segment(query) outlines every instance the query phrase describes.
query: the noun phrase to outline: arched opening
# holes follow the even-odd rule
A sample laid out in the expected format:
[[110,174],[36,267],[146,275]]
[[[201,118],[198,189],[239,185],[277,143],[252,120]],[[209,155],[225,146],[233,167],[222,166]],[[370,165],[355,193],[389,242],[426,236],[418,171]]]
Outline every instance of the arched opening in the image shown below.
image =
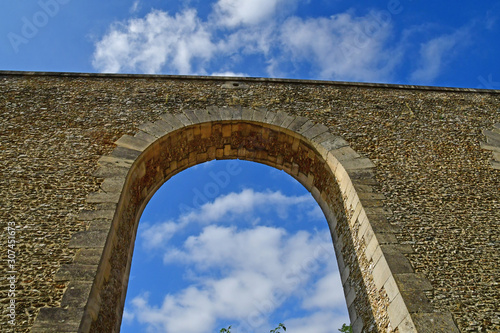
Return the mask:
[[190,168],[172,177],[152,196],[141,217],[133,256],[121,332],[161,331],[166,332],[213,332],[232,324],[233,332],[265,332],[283,320],[290,330],[301,331],[329,332],[349,322],[345,299],[326,219],[312,196],[296,181],[284,172],[261,164],[237,160],[225,160],[205,163]]
[[[334,246],[353,332],[399,329],[414,330],[413,313],[416,319],[421,311],[428,313],[423,290],[427,290],[428,282],[415,273],[403,253],[412,249],[399,244],[387,219],[388,211],[383,208],[382,195],[377,194],[372,162],[356,153],[343,139],[330,133],[326,126],[313,123],[306,118],[262,110],[215,108],[205,110],[185,111],[178,114],[165,114],[155,122],[143,124],[134,136],[124,135],[116,143],[118,147],[111,154],[100,159],[101,168],[94,175],[104,179],[100,191],[90,195],[86,201],[96,206],[96,210],[84,212],[79,216],[80,220],[89,221],[90,230],[73,235],[69,246],[80,249],[73,263],[61,268],[57,275],[58,279],[69,281],[67,299],[73,306],[54,313],[72,318],[81,317],[79,332],[119,332],[128,281],[131,261],[139,219],[147,203],[160,186],[178,173],[192,166],[209,161],[238,159],[261,163],[284,171],[300,182],[312,195],[321,208],[327,220]],[[87,295],[85,303],[73,297],[75,293]],[[52,315],[49,310],[43,316]]]

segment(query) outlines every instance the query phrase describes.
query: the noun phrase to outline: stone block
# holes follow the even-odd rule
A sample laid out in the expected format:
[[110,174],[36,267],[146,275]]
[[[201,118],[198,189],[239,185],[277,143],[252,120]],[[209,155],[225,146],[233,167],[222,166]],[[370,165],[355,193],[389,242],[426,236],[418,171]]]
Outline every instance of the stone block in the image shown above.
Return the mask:
[[294,121],[296,117],[295,116],[287,115],[284,119],[282,123],[281,122],[281,127],[286,128],[288,128],[293,121]]
[[107,237],[109,230],[91,230],[74,233],[69,243],[69,248],[87,248],[104,247]]
[[73,308],[69,309],[55,308],[42,308],[38,314],[35,322],[32,328],[31,332],[35,333],[48,332],[77,332],[84,312],[84,308]]
[[346,301],[347,307],[350,307],[353,303],[356,297],[356,293],[355,288],[351,288],[349,292],[346,297]]
[[303,135],[303,134],[315,125],[315,123],[309,120],[308,120],[296,131],[299,133]]
[[493,151],[498,152],[500,152],[500,146],[493,145],[480,142],[481,149]]
[[96,276],[97,270],[97,265],[92,265],[70,264],[62,265],[56,274],[54,280],[57,281],[87,281],[92,282]]
[[383,255],[393,275],[394,274],[409,273],[413,273],[413,269],[410,263],[406,257],[401,253],[397,245],[380,245]]
[[198,120],[199,118],[199,122],[208,122],[212,121],[212,120],[209,113],[208,114],[207,110],[194,110],[194,113],[197,118]]
[[412,315],[412,318],[416,328],[417,332],[422,333],[440,332],[453,333],[459,333],[459,331],[455,324],[455,323],[451,314],[446,312],[442,312],[440,313],[416,313]]
[[178,113],[180,114],[175,114],[174,116],[183,126],[189,126],[193,124],[192,120],[188,118],[186,114],[182,113]]
[[354,302],[349,308],[348,306],[348,311],[350,322],[352,323],[356,321],[358,317],[357,314]]
[[184,110],[182,114],[184,114],[189,120],[190,122],[189,126],[191,124],[197,124],[201,122],[195,114],[193,110]]
[[278,126],[282,126],[281,125],[288,114],[284,112],[280,111],[278,112],[277,112],[271,124]]
[[417,333],[417,331],[411,317],[411,315],[407,315],[403,320],[397,327],[398,331],[398,333]]
[[206,111],[208,114],[210,121],[214,122],[223,120],[221,116],[220,110],[218,107],[214,106],[210,106],[206,108]]
[[311,127],[302,133],[303,136],[310,140],[316,141],[315,138],[321,134],[328,132],[329,128],[322,124],[315,124],[315,125]]
[[299,117],[295,117],[295,118],[290,124],[287,128],[291,130],[291,131],[298,132],[298,131],[304,123],[305,124],[308,120],[308,119],[304,117],[298,116]]
[[434,307],[429,301],[423,291],[419,290],[409,290],[403,291],[399,290],[402,296],[405,301],[409,313],[429,313],[434,311]]
[[156,123],[149,122],[142,124],[138,127],[140,130],[150,134],[151,135],[157,138],[159,138],[165,135],[169,131],[173,129],[173,126],[164,121],[161,123],[169,126],[162,127],[158,124],[155,122]]
[[103,248],[82,248],[77,251],[77,252],[73,261],[73,264],[80,265],[93,265],[97,266],[99,263],[101,259],[101,257],[103,253]]
[[158,138],[148,133],[142,131],[138,131],[138,132],[134,134],[134,138],[136,138],[143,141],[151,143],[155,142],[157,139]]
[[97,219],[90,222],[90,226],[88,230],[90,231],[105,230],[109,231],[112,225],[112,220],[110,219]]
[[84,308],[89,298],[91,289],[94,282],[71,281],[68,286],[63,296],[61,303],[61,307],[64,308],[70,307],[75,308]]
[[232,120],[233,117],[231,109],[227,108],[219,108],[219,112],[221,120]]
[[391,302],[396,296],[400,294],[400,291],[395,280],[393,276],[390,276],[386,282],[385,283],[383,287],[385,290],[387,294],[389,302]]
[[184,123],[181,122],[179,118],[172,114],[162,114],[160,117],[160,119],[171,126],[171,129],[168,131],[173,131],[183,127],[185,126]]
[[354,158],[356,159],[341,161],[342,164],[346,170],[369,169],[375,167],[375,165],[370,159],[366,158]]
[[325,149],[330,152],[340,161],[345,159],[342,155],[342,150],[338,150],[344,148],[349,148],[354,153],[350,153],[354,156],[359,155],[353,151],[353,150],[348,147],[348,143],[343,139],[337,136],[331,135],[329,132],[330,136],[326,140],[321,142],[320,145]]
[[[366,246],[365,251],[365,255],[367,259],[367,260],[371,260],[373,255],[374,254],[376,249],[379,247],[379,243],[376,237],[372,237],[370,241]],[[378,262],[374,260],[374,263]]]
[[359,333],[363,332],[364,323],[363,322],[362,318],[358,316],[355,322],[353,323],[352,324],[352,332],[355,333]]
[[399,294],[391,301],[388,307],[387,312],[388,313],[390,322],[392,327],[398,327],[409,314],[408,310],[402,296]]
[[391,271],[384,257],[381,257],[375,265],[372,274],[375,285],[378,291],[379,290],[380,290],[386,282],[389,277],[390,275],[391,277]]
[[87,198],[87,202],[90,203],[118,203],[121,195],[120,191],[116,192],[98,192],[90,193],[88,197]]
[[130,160],[134,161],[138,158],[137,157],[143,152],[132,149],[130,149],[123,147],[116,147],[112,152],[110,155],[116,158],[120,158],[124,160]]
[[120,167],[112,165],[103,165],[105,166],[100,166],[97,170],[93,172],[92,176],[99,178],[110,178],[121,177],[125,178],[127,175],[130,169],[130,167],[124,167],[120,166]]
[[268,124],[272,124],[275,117],[276,117],[277,113],[272,111],[267,111],[266,115],[263,121],[264,122]]
[[484,135],[488,138],[486,139],[490,139],[494,142],[499,142],[500,144],[500,134],[498,132],[494,131],[487,130],[483,130],[483,135]]
[[130,168],[130,167],[134,162],[134,160],[125,159],[112,156],[103,156],[98,160],[98,164],[101,165],[106,166],[104,165],[109,165],[117,167]]
[[247,120],[251,121],[253,117],[254,110],[249,108],[242,108],[241,119],[243,120]]
[[268,113],[264,110],[254,110],[253,116],[252,117],[252,121],[259,122],[263,122],[266,116],[266,113]]
[[96,219],[112,219],[114,216],[115,210],[82,210],[78,215],[77,220],[84,221],[90,221]]
[[242,109],[239,105],[238,107],[231,107],[227,108],[230,110],[232,116],[232,120],[241,120],[242,118]]
[[136,150],[140,152],[144,151],[150,144],[150,142],[147,142],[132,136],[126,135],[124,135],[114,143],[118,146],[133,150]]
[[110,192],[120,192],[123,188],[126,178],[124,177],[114,177],[112,178],[105,178],[103,182],[100,187],[103,191],[107,193]]

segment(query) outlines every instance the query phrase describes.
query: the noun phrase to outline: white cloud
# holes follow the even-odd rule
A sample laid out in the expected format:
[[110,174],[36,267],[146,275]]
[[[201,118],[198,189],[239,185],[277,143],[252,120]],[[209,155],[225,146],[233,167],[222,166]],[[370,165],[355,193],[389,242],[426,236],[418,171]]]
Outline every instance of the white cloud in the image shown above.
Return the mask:
[[284,46],[291,54],[296,63],[307,63],[317,70],[320,77],[347,80],[377,81],[391,77],[393,68],[400,61],[401,51],[391,49],[386,45],[392,32],[392,26],[389,19],[383,16],[382,12],[371,11],[368,15],[361,17],[356,17],[349,13],[338,14],[327,18],[302,19],[297,17],[290,17],[281,28],[281,41]]
[[136,0],[132,5],[129,10],[130,13],[136,13],[140,8],[140,4],[141,6],[140,0]]
[[293,7],[297,0],[220,0],[214,5],[215,19],[225,26],[234,27],[240,25],[253,25],[261,23],[266,20],[270,20],[277,14],[278,8],[289,8]]
[[334,290],[332,286],[342,286],[340,275],[338,271],[332,271],[317,281],[312,294],[305,299],[303,304],[304,308],[309,309],[315,309],[317,308],[326,310],[330,309],[334,309],[345,306],[345,299],[342,287]]
[[419,56],[420,56],[419,66],[411,75],[411,81],[419,83],[429,83],[439,76],[448,62],[453,59],[456,54],[457,49],[468,43],[469,37],[469,30],[466,28],[462,28],[454,33],[444,35],[434,38],[420,46]]
[[304,19],[289,15],[296,9],[297,0],[219,0],[214,6],[206,21],[202,21],[192,8],[172,16],[163,11],[155,10],[142,19],[134,19],[112,25],[109,32],[96,44],[92,66],[103,72],[121,72],[125,71],[153,73],[165,72],[176,74],[238,73],[234,69],[252,59],[252,65],[271,76],[290,76],[288,69],[294,66],[314,69],[307,75],[330,79],[378,81],[391,77],[393,68],[400,62],[401,51],[387,46],[392,30],[390,19],[383,16],[383,12],[372,11],[367,16],[356,16],[349,12],[327,17]]
[[237,73],[230,71],[225,71],[223,72],[215,72],[211,73],[211,76],[215,76],[232,77],[246,77],[250,76],[244,73]]
[[185,227],[187,223],[177,223],[170,221],[162,223],[148,225],[150,224],[140,225],[140,233],[141,237],[144,241],[143,243],[145,248],[151,249],[161,247],[167,243],[174,235],[178,231]]
[[286,219],[288,215],[288,210],[291,206],[300,205],[304,205],[304,209],[311,211],[316,204],[314,200],[310,195],[296,196],[287,196],[278,191],[257,192],[251,189],[245,189],[238,193],[233,192],[216,198],[213,202],[207,202],[197,209],[179,217],[176,221],[170,221],[152,224],[144,223],[139,226],[140,230],[139,234],[145,248],[150,250],[156,248],[166,247],[169,240],[178,232],[191,223],[205,224],[226,222],[224,223],[233,222],[235,218],[240,222],[256,222],[255,212],[275,211],[280,219]]
[[333,281],[331,267],[326,261],[333,256],[333,248],[328,234],[311,234],[302,230],[289,236],[283,229],[259,226],[251,229],[238,230],[234,227],[227,227],[212,225],[205,227],[200,235],[189,237],[185,242],[182,249],[177,249],[174,255],[167,256],[167,261],[193,268],[197,275],[197,283],[177,293],[167,295],[160,306],[151,305],[146,295],[140,295],[133,298],[129,317],[149,326],[151,331],[181,332],[214,332],[216,319],[230,319],[235,321],[234,327],[239,326],[256,328],[267,323],[268,315],[279,307],[290,295],[307,296],[303,291],[304,284],[319,273],[327,275],[317,283],[312,296],[308,297],[307,306],[328,306],[333,302],[329,297],[323,299],[316,295],[323,292],[329,294],[340,287],[328,284]]
[[[110,31],[96,45],[93,61],[93,66],[101,72],[111,72],[138,71],[148,73],[157,73],[165,68],[176,73],[185,74],[190,74],[203,68],[203,62],[209,60],[215,50],[215,46],[211,41],[211,35],[199,19],[195,10],[187,10],[174,16],[162,11],[154,10],[143,19],[132,19],[124,23],[116,23],[112,25]],[[197,68],[193,68],[194,60],[198,61]]]
[[291,318],[286,320],[287,326],[287,333],[327,333],[338,332],[338,330],[342,325],[344,323],[348,324],[349,322],[346,318],[333,311],[319,311],[309,316],[307,316],[300,318]]
[[252,189],[245,189],[238,193],[232,193],[216,198],[213,202],[209,202],[202,205],[198,211],[194,211],[179,218],[180,221],[198,221],[202,223],[211,223],[216,222],[222,219],[236,215],[250,214],[256,209],[265,210],[269,210],[273,209],[277,211],[280,218],[287,218],[287,208],[292,205],[303,204],[312,204],[314,201],[310,195],[296,196],[287,196],[278,191],[274,192],[256,192]]

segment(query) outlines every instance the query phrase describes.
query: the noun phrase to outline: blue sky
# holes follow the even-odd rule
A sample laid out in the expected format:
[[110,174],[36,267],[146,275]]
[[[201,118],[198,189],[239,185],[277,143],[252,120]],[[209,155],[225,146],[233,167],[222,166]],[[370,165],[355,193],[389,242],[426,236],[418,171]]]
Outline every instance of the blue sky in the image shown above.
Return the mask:
[[[155,0],[87,1],[67,0],[2,1],[0,16],[0,70],[218,75],[331,80],[500,89],[500,0],[460,1],[375,0],[370,1],[320,0]],[[214,162],[184,171],[169,181],[153,198],[145,211],[140,224],[123,325],[123,332],[157,331],[178,332],[181,324],[184,332],[212,332],[229,324],[264,332],[284,320],[289,332],[331,332],[348,320],[335,262],[321,255],[325,244],[333,253],[325,222],[313,200],[302,187],[281,172],[251,163]],[[223,174],[230,178],[228,183],[214,176]]]
[[398,0],[370,1],[312,0],[226,0],[210,1],[192,0],[150,1],[132,0],[128,1],[27,0],[3,2],[0,17],[0,63],[2,69],[17,70],[220,75],[233,75],[378,82],[500,89],[499,63],[500,0],[472,1],[432,1]]
[[282,171],[266,166],[250,162],[232,160],[208,162],[183,171],[165,183],[149,202],[141,218],[131,271],[121,332],[176,332],[191,333],[214,332],[231,324],[235,333],[252,332],[267,332],[281,321],[288,327],[287,332],[298,333],[314,332],[327,333],[349,322],[344,296],[327,223],[319,207],[310,194],[294,179]]

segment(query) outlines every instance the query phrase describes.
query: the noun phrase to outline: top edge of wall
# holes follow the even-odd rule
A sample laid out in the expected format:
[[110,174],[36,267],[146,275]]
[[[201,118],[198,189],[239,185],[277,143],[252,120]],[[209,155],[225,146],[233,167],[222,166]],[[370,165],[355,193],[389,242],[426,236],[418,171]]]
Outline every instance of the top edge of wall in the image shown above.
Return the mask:
[[492,89],[459,88],[453,87],[426,86],[377,83],[354,82],[318,80],[294,79],[276,78],[252,77],[209,76],[183,75],[144,74],[101,73],[60,72],[18,71],[0,70],[0,76],[26,76],[35,77],[39,76],[68,77],[102,78],[149,79],[182,80],[230,81],[254,83],[284,83],[306,85],[320,85],[343,86],[370,88],[385,88],[390,89],[413,90],[437,91],[446,92],[465,92],[488,93],[500,94],[500,90]]

